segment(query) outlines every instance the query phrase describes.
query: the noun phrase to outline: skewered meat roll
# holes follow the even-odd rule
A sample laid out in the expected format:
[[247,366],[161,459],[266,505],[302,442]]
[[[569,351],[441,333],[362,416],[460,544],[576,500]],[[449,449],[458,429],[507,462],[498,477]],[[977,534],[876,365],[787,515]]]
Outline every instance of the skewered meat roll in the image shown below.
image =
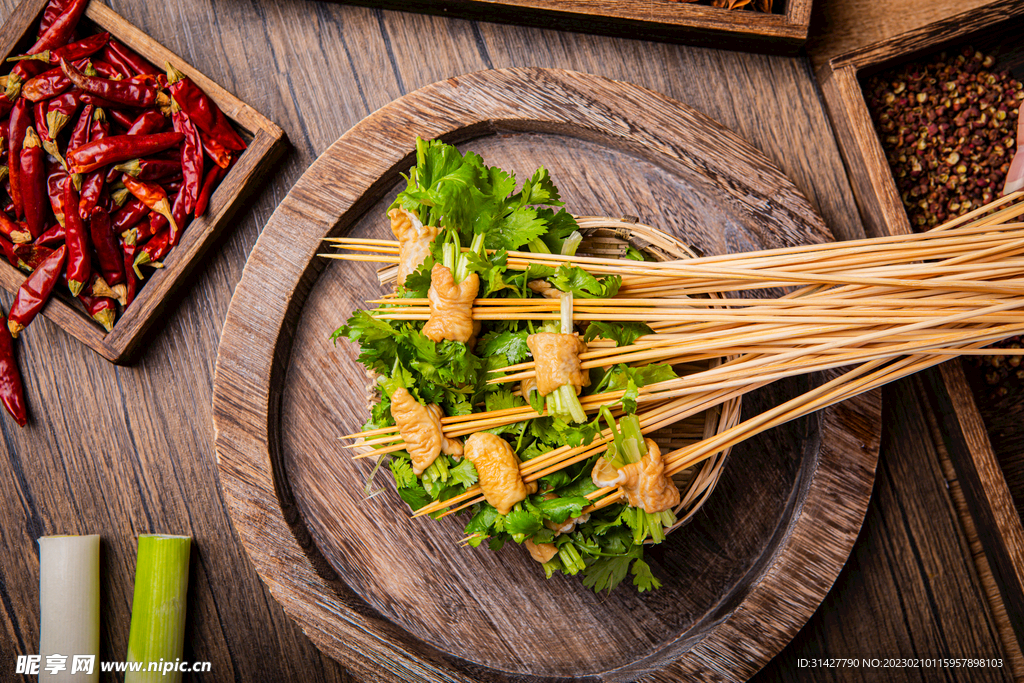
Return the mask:
[[589,373],[581,369],[579,354],[586,351],[586,344],[575,334],[539,333],[531,335],[527,338],[527,343],[533,355],[536,372],[536,389],[542,396],[546,396],[564,385],[573,385],[578,395],[582,388],[589,385]]
[[648,451],[639,462],[628,464],[618,470],[603,458],[599,459],[592,472],[592,479],[595,485],[602,487],[621,486],[624,491],[631,506],[641,508],[649,513],[657,513],[674,508],[680,501],[679,491],[671,478],[664,473],[665,466],[658,446],[652,439],[644,439]]
[[519,470],[520,461],[508,442],[496,435],[485,432],[478,432],[471,435],[465,444],[465,457],[476,467],[480,487],[486,500],[502,514],[507,514],[515,504],[525,499],[528,494],[536,493],[537,487],[536,482],[524,483]]
[[406,449],[411,456],[413,472],[419,477],[430,466],[442,451],[457,456],[462,454],[462,445],[458,441],[449,439],[443,435],[440,419],[443,414],[439,406],[433,404],[425,406],[418,402],[405,388],[400,387],[391,394],[391,413],[405,442]]
[[430,255],[430,245],[437,236],[438,230],[436,226],[424,226],[415,213],[397,207],[390,210],[387,214],[391,221],[391,229],[399,243],[399,259],[397,281],[398,286],[404,285],[407,276],[415,271],[418,266]]
[[472,315],[472,307],[479,289],[479,277],[473,273],[456,285],[451,269],[437,262],[431,272],[431,285],[428,292],[430,316],[423,329],[423,334],[433,341],[452,340],[470,344],[479,329],[479,323],[474,323]]

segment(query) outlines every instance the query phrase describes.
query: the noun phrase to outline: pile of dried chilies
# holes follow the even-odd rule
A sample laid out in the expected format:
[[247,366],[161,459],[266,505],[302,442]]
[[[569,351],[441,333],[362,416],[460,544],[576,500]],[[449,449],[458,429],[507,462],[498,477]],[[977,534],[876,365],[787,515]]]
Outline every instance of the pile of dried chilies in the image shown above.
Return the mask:
[[26,53],[8,59],[16,63],[8,74],[0,77],[0,178],[7,197],[0,213],[0,244],[10,264],[30,274],[17,293],[0,338],[0,398],[19,425],[26,425],[27,416],[10,335],[15,338],[45,305],[59,283],[76,297],[90,317],[110,332],[120,312],[134,300],[144,278],[141,266],[159,268],[191,219],[205,213],[211,194],[247,145],[221,110],[197,85],[168,63],[165,74],[108,33],[79,37],[80,21],[89,0],[50,0],[43,12],[37,38]]

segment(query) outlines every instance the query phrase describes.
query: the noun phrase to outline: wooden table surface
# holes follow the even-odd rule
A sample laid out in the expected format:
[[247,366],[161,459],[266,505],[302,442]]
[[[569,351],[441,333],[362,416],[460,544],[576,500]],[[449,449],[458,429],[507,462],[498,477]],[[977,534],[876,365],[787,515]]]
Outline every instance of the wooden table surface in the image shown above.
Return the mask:
[[[265,589],[236,537],[219,491],[211,414],[212,379],[221,326],[246,258],[271,212],[308,165],[352,124],[398,96],[435,81],[481,69],[518,66],[564,67],[637,83],[685,102],[740,134],[770,157],[794,180],[840,238],[856,237],[863,230],[807,57],[779,58],[418,15],[304,0],[166,0],[159,2],[107,1],[114,9],[284,128],[291,146],[285,156],[158,328],[136,365],[116,368],[41,318],[19,343],[31,418],[25,430],[0,419],[5,455],[0,464],[0,680],[12,680],[15,656],[38,651],[38,536],[95,533],[103,534],[102,660],[120,660],[126,650],[137,534],[152,532],[189,534],[196,539],[185,660],[211,661],[212,672],[193,681],[344,681],[353,677],[316,650]],[[822,606],[786,649],[754,679],[758,681],[1012,681],[1016,644],[1000,636],[969,535],[956,509],[956,485],[942,458],[941,423],[920,403],[926,380],[917,377],[886,388],[882,451],[873,497],[862,532],[846,567]],[[1004,658],[1001,670],[810,668],[800,662],[824,657],[889,658],[933,657]],[[835,26],[835,17],[866,4],[855,0],[821,0],[812,46],[816,56],[850,38]],[[15,0],[0,0],[0,18],[11,14]],[[1012,422],[1003,423],[1001,436],[1014,445]]]

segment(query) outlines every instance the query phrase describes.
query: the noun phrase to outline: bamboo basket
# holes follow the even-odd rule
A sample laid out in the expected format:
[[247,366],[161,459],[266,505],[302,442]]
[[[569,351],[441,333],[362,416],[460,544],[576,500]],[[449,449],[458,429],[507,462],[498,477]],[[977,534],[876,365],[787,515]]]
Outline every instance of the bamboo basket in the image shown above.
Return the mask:
[[[584,238],[576,254],[604,258],[624,258],[630,246],[657,262],[696,258],[697,254],[689,247],[674,237],[652,227],[638,223],[635,217],[612,218],[589,216],[578,216],[576,221]],[[680,503],[674,510],[678,521],[665,532],[669,533],[687,524],[713,493],[731,451],[730,447],[701,462],[674,475],[673,479],[680,491]],[[666,452],[712,437],[739,424],[742,396],[737,396],[702,413],[702,424],[697,416],[687,421],[684,426],[672,425],[652,433],[651,438]],[[376,373],[367,370],[367,410],[380,399]],[[397,277],[397,267],[389,265],[378,270],[378,276],[382,285],[390,285]],[[721,364],[721,359],[711,359],[708,368]],[[726,300],[718,295],[708,295],[709,298]],[[371,450],[356,448],[357,453]]]

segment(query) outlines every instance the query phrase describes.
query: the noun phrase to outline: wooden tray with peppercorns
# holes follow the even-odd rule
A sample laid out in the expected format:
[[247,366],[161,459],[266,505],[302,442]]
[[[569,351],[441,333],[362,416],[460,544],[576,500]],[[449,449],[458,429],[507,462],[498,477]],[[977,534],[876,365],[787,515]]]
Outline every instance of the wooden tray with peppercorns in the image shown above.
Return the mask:
[[795,55],[807,40],[813,0],[475,0],[349,0],[354,4],[483,20],[646,39],[685,43],[732,50]]
[[[819,72],[819,81],[868,235],[879,236],[923,230],[983,205],[1000,195],[1015,150],[1019,105],[1024,102],[1024,50],[1019,37],[1024,29],[1024,4],[1018,0],[998,1],[832,58]],[[924,374],[929,394],[922,397],[939,418],[950,461],[970,515],[1016,637],[1024,641],[1024,527],[1021,522],[1021,489],[1005,469],[1021,448],[994,450],[986,422],[973,398],[978,386],[956,361]]]
[[[75,31],[69,40],[76,41],[104,32],[109,33],[111,46],[116,41],[121,47],[121,52],[128,55],[129,63],[120,65],[121,70],[130,69],[130,60],[141,57],[162,73],[149,78],[155,83],[162,75],[166,64],[170,64],[178,73],[171,79],[184,78],[186,86],[193,92],[201,91],[216,107],[207,107],[210,119],[203,125],[228,126],[241,136],[243,150],[226,151],[214,142],[208,148],[207,143],[214,136],[201,129],[200,122],[195,120],[195,144],[203,148],[203,153],[196,153],[195,158],[205,158],[205,166],[193,167],[191,176],[186,168],[178,185],[190,184],[192,192],[196,189],[197,182],[188,178],[196,178],[201,171],[204,180],[209,177],[208,190],[201,203],[206,205],[201,212],[194,207],[191,213],[198,214],[185,225],[183,220],[179,231],[172,240],[177,242],[172,248],[148,249],[160,258],[147,265],[147,255],[139,256],[147,247],[141,243],[144,236],[138,230],[129,238],[118,236],[114,237],[123,248],[125,242],[138,240],[138,248],[128,262],[138,263],[143,279],[136,284],[134,297],[128,304],[124,297],[116,306],[107,301],[106,316],[85,309],[83,299],[74,297],[67,287],[58,282],[41,313],[60,325],[66,331],[112,362],[119,363],[128,362],[145,334],[156,322],[167,305],[174,300],[176,291],[184,284],[189,274],[198,264],[206,250],[227,226],[230,218],[272,163],[283,150],[283,133],[280,128],[211,80],[199,73],[181,58],[165,48],[125,20],[108,7],[97,0],[90,0],[85,7],[84,13],[77,18]],[[142,113],[162,110],[163,115],[171,115],[171,105],[168,93],[174,87],[161,80],[158,86],[160,92],[159,100],[151,109],[124,105],[124,101],[114,102],[97,98],[91,103],[83,99],[63,129],[54,137],[53,144],[47,146],[47,154],[43,155],[48,169],[53,169],[57,159],[53,152],[66,156],[67,172],[73,172],[75,168],[69,146],[76,124],[84,115],[87,106],[92,107],[93,113],[102,109],[107,113],[93,116],[95,120],[106,117],[107,135],[125,135],[128,131],[125,127],[130,119],[137,119]],[[41,27],[47,22],[60,20],[45,16],[49,0],[24,0],[0,30],[0,53],[5,57],[24,54],[37,47]],[[116,79],[124,82],[148,78],[139,72],[126,77],[121,74],[109,74],[92,67],[100,65],[100,56],[108,57],[104,67],[110,70],[111,52],[95,54],[73,62],[70,66],[78,79],[85,73],[88,77]],[[104,202],[124,185],[131,185],[130,195],[139,200],[163,181],[139,181],[126,173],[118,178],[115,171],[111,170],[103,189],[103,198],[100,203]],[[15,295],[26,279],[26,274],[11,264],[18,260],[26,271],[32,266],[8,254],[6,258],[0,258],[0,285]],[[16,226],[23,230],[33,220],[22,206],[20,211],[9,191],[1,194],[8,210],[14,209],[12,213],[4,212],[8,220],[7,227]],[[54,207],[54,193],[50,193],[50,206],[44,207],[44,220],[56,230],[71,229],[56,223],[59,213]],[[177,147],[172,147],[151,157],[154,161],[153,168],[158,164],[173,159],[174,152],[183,144],[179,142]],[[61,66],[37,61],[24,63],[44,66],[27,67],[31,76]],[[0,93],[0,98],[7,97],[10,101],[6,105],[16,102],[21,93],[17,88],[8,88],[7,93]],[[28,248],[41,239],[37,229],[30,233],[32,239],[15,246]],[[105,204],[112,218],[120,208],[112,200]],[[71,90],[93,95],[76,80]],[[25,109],[33,110],[37,103],[25,96]],[[4,123],[5,152],[12,136],[7,135],[9,125]],[[41,130],[44,126],[37,124],[33,128],[40,128],[42,142],[47,142],[48,134]],[[174,133],[169,119],[160,128]],[[93,250],[92,271],[96,271],[97,250]],[[39,95],[39,101],[54,102],[58,97],[49,98]],[[224,170],[212,175],[213,166],[225,166]],[[107,160],[102,169],[112,169],[115,163]],[[173,189],[169,189],[169,204],[176,199]],[[15,239],[4,242],[6,253]],[[84,169],[79,180],[89,182]],[[131,159],[118,159],[123,163],[132,163]],[[71,6],[74,2],[66,2],[58,6]],[[36,121],[29,111],[29,123]],[[127,198],[122,190],[120,198],[123,202]],[[9,72],[13,66],[9,65],[2,71]],[[175,187],[172,181],[166,184],[168,188]],[[74,279],[65,274],[64,281]],[[93,142],[97,137],[94,133],[89,142]],[[34,331],[30,328],[23,333],[30,334]],[[104,161],[103,157],[95,157],[96,161]],[[12,79],[5,78],[5,86]],[[62,209],[67,205],[57,203]],[[198,119],[194,112],[191,119]],[[13,111],[10,106],[6,106],[6,110]],[[86,290],[94,285],[86,284]],[[24,221],[17,220],[24,215]],[[127,264],[124,270],[131,270]],[[19,159],[24,155],[19,151]],[[103,298],[98,295],[93,299]]]

